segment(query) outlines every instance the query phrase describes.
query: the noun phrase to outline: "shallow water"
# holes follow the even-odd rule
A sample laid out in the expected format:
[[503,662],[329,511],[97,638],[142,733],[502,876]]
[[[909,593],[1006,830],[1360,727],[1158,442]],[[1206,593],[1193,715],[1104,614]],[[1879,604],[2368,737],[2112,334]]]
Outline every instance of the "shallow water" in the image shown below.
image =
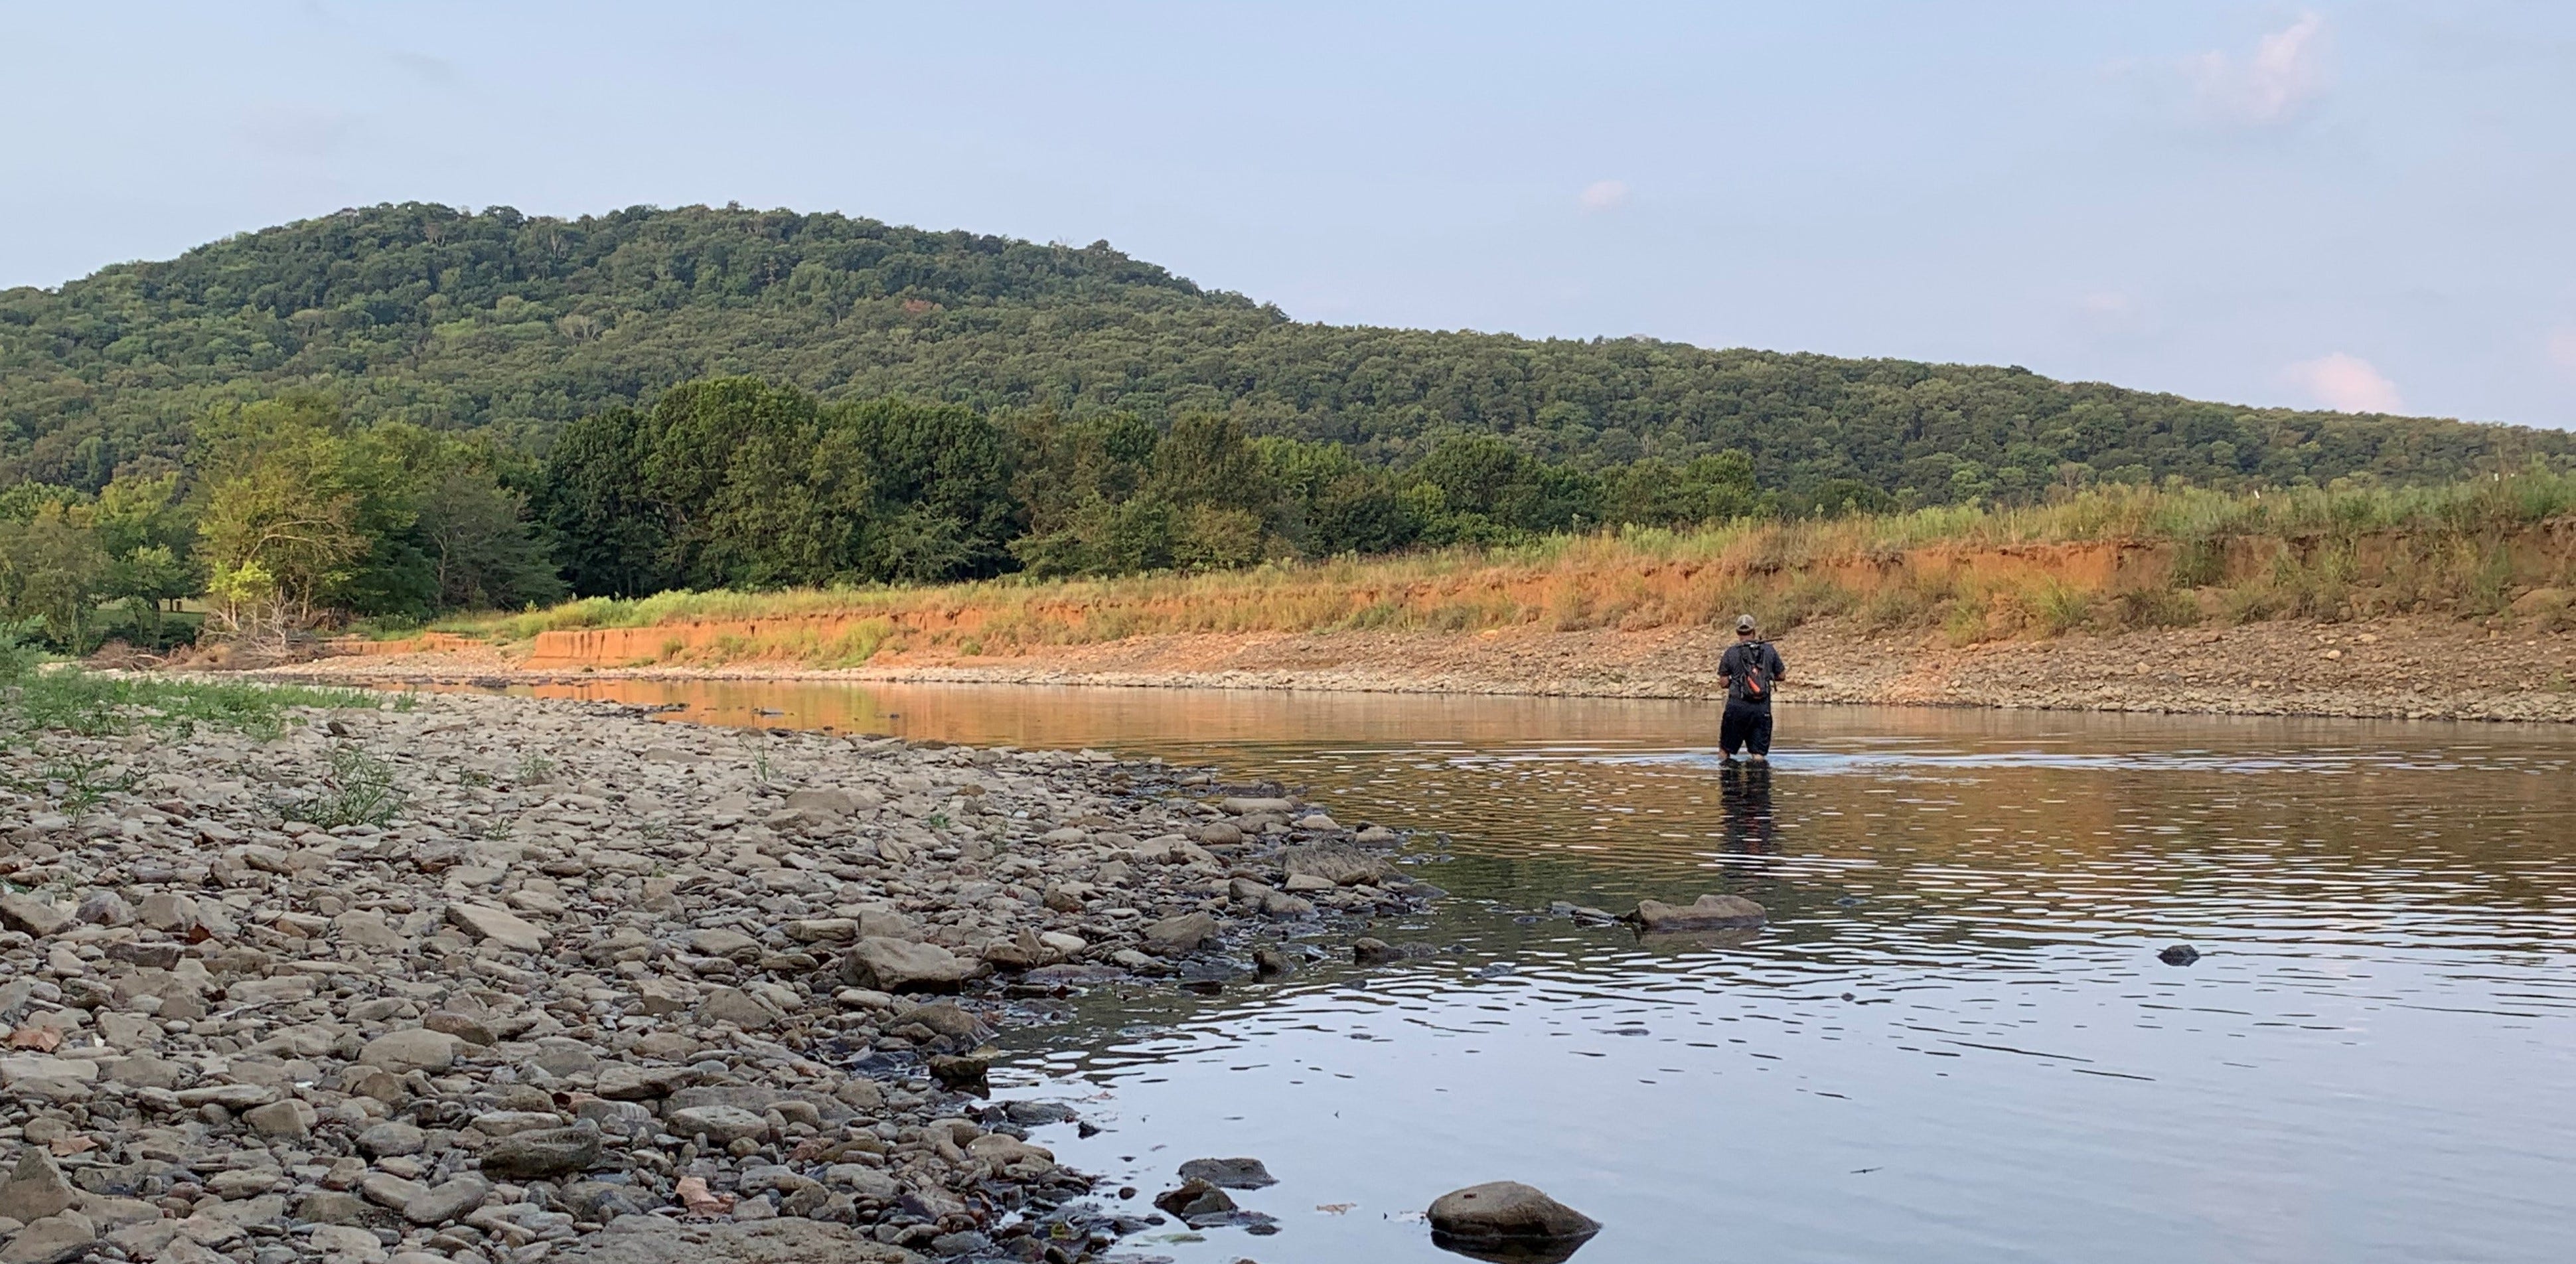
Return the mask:
[[[1018,1031],[1002,1095],[1077,1099],[1106,1132],[1039,1131],[1065,1161],[1154,1193],[1186,1157],[1254,1154],[1282,1181],[1238,1200],[1281,1218],[1276,1238],[1222,1230],[1129,1246],[1178,1261],[1437,1260],[1417,1212],[1442,1190],[1495,1178],[1535,1183],[1608,1225],[1577,1259],[2462,1261],[2566,1259],[2576,1218],[2576,732],[2556,728],[1847,708],[1783,708],[1781,752],[1768,774],[1720,766],[1709,711],[1692,703],[1243,692],[619,681],[541,691],[691,705],[686,718],[1152,754],[1296,784],[1341,818],[1446,832],[1415,870],[1460,897],[1381,937],[1438,943],[1450,954],[1363,973],[1334,966],[1205,999],[1163,990],[1085,998],[1052,1027]],[[1744,942],[1656,941],[1534,914],[1556,899],[1612,907],[1715,890],[1763,901],[1773,923]],[[2154,954],[2180,941],[2207,955],[2178,969]]]

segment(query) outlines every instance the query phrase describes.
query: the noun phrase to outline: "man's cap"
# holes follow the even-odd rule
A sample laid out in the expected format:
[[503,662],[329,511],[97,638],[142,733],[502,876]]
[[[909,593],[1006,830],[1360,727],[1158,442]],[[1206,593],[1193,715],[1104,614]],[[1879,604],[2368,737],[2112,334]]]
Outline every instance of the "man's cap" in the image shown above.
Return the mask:
[[1741,614],[1736,621],[1736,628],[1739,633],[1748,633],[1756,630],[1756,622],[1753,616],[1749,614]]

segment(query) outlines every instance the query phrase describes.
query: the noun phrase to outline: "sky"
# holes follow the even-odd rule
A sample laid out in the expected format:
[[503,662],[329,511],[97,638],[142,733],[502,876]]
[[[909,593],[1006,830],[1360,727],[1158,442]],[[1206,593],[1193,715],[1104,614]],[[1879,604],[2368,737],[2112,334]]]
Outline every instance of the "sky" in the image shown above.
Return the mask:
[[2576,3],[2370,2],[1519,4],[668,4],[0,3],[0,286],[61,284],[115,261],[169,257],[207,240],[356,205],[411,199],[569,216],[639,204],[743,203],[1117,248],[1310,320],[1577,337],[1642,334],[1706,345],[1987,363],[2226,401],[2576,425]]

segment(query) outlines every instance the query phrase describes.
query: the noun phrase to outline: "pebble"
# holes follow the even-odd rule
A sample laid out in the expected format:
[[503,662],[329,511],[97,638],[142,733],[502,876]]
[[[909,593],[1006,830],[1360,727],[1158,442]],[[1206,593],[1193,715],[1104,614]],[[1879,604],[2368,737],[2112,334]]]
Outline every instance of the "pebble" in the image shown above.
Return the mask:
[[[932,747],[775,730],[761,736],[653,722],[627,707],[422,693],[402,711],[307,713],[267,740],[206,725],[166,741],[47,732],[0,755],[0,1028],[60,1031],[61,1046],[0,1053],[0,1215],[15,1223],[0,1264],[53,1264],[103,1249],[155,1264],[639,1264],[701,1264],[795,1240],[821,1259],[896,1260],[897,1247],[992,1254],[1005,1215],[1066,1216],[1092,1183],[1016,1133],[1075,1117],[1056,1102],[979,1106],[1005,997],[1226,971],[1219,950],[1295,965],[1272,941],[1422,905],[1423,898],[1316,807],[1272,794],[1205,803],[1174,796],[1170,770],[1082,753]],[[353,745],[387,764],[402,804],[388,820],[325,830],[295,822],[295,807],[330,789],[334,751]],[[60,759],[100,760],[117,784],[76,821],[28,791]],[[48,1149],[79,1144],[124,1175],[110,1193],[75,1188]],[[1208,1184],[1193,1213],[1263,1233],[1273,1227]],[[1268,1180],[1252,1160],[1207,1160],[1223,1184]]]

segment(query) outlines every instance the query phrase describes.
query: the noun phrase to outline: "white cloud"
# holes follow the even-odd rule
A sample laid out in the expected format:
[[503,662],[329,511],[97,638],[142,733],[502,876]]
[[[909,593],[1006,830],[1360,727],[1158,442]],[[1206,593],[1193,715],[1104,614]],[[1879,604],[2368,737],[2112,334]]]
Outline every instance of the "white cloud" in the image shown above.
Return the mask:
[[2260,38],[2252,58],[2241,61],[2224,52],[2210,51],[2186,60],[2184,69],[2193,82],[2200,107],[2213,117],[2241,124],[2259,126],[2285,122],[2323,91],[2326,79],[2323,17],[2308,11],[2286,28]]
[[1586,213],[1597,213],[1612,210],[1625,205],[1630,197],[1630,188],[1621,180],[1602,180],[1587,186],[1579,196],[1579,205]]
[[2338,411],[2362,413],[2402,413],[2403,403],[2396,385],[2366,360],[2340,352],[2291,365],[2286,372],[2291,381],[2309,393],[2321,406]]

